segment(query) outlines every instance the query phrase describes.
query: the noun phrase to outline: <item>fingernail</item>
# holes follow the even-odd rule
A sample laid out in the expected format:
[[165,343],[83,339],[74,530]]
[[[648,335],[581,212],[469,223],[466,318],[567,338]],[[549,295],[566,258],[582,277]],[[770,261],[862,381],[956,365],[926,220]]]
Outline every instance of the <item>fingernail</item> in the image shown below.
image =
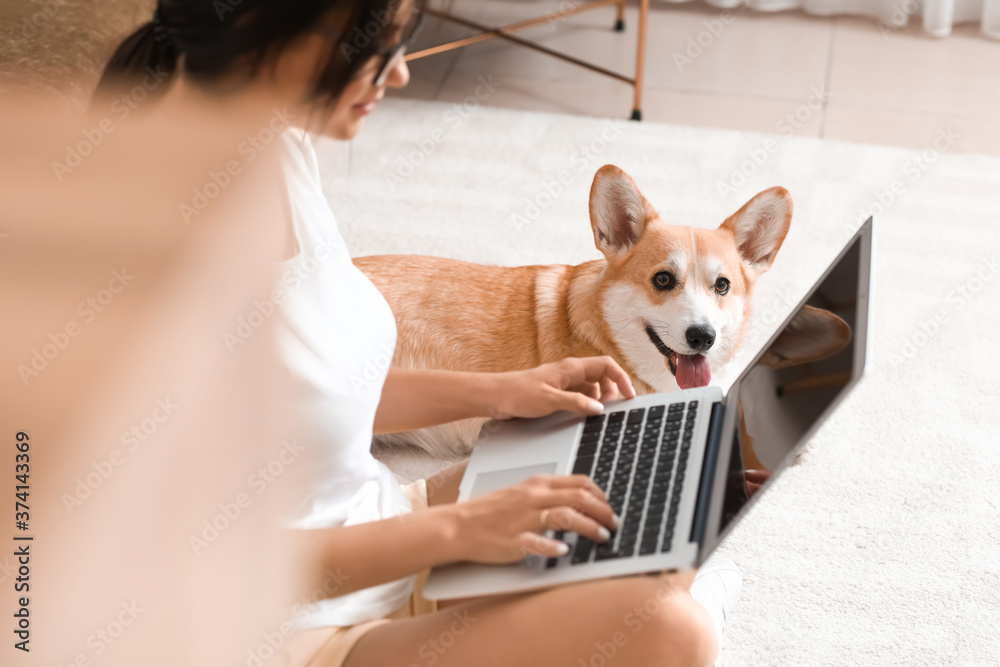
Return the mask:
[[563,542],[559,542],[556,548],[557,554],[560,556],[566,555],[569,551],[569,546]]
[[612,523],[613,528],[617,530],[621,525],[621,521],[620,517],[616,514],[613,514]]
[[589,409],[596,414],[603,412],[604,406],[601,402],[593,399],[589,400]]
[[602,526],[603,527],[599,527],[598,534],[601,542],[606,541],[610,539],[611,535],[609,530]]

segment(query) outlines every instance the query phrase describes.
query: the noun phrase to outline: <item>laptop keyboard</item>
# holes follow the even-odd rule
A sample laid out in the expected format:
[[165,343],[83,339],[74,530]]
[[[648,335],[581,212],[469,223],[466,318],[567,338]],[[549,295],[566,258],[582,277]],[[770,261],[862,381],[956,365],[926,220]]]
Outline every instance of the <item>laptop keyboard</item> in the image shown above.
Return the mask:
[[[614,511],[621,518],[622,524],[609,541],[600,544],[580,535],[569,562],[576,564],[670,551],[697,414],[697,401],[593,415],[587,418],[573,469],[573,474],[587,474],[604,490]],[[558,559],[549,559],[548,566],[554,568]],[[556,533],[556,540],[564,536]]]

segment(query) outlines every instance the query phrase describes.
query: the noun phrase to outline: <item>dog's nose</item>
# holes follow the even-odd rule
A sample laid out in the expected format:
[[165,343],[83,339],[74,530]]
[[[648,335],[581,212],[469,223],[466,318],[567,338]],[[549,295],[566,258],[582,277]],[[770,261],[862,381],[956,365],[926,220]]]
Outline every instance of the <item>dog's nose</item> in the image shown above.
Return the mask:
[[709,325],[691,326],[686,331],[686,339],[689,345],[697,352],[705,352],[713,346],[716,334],[715,330]]

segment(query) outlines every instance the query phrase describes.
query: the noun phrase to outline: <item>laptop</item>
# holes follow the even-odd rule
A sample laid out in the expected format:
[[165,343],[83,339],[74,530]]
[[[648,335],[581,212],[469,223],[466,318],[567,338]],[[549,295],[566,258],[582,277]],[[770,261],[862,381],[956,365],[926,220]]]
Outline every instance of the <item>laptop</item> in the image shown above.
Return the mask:
[[608,402],[603,414],[585,417],[562,411],[539,419],[512,419],[485,431],[471,457],[460,487],[459,502],[515,484],[537,474],[588,474],[605,491],[622,524],[607,543],[596,543],[574,533],[548,532],[569,545],[569,553],[557,559],[531,556],[511,565],[455,563],[433,569],[423,592],[431,600],[502,594],[556,586],[584,580],[698,568],[785,469],[860,378],[866,360],[873,221],[869,217],[727,392],[711,386]]

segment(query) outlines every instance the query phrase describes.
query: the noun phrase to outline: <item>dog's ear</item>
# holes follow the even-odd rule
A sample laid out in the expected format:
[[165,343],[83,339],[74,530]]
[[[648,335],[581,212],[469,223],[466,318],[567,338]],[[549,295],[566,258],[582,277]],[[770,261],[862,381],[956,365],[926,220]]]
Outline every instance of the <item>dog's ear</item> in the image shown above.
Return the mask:
[[773,187],[756,195],[721,225],[719,229],[726,229],[733,234],[740,254],[751,270],[759,275],[769,269],[789,230],[792,214],[792,201],[788,191],[781,187]]
[[770,347],[759,363],[772,368],[781,368],[818,361],[839,352],[850,342],[852,335],[851,327],[841,318],[832,312],[806,305]]
[[617,166],[608,164],[600,168],[595,175],[590,194],[590,216],[596,247],[607,256],[626,252],[636,243],[645,231],[647,220],[656,216],[656,212],[640,192],[633,179]]

